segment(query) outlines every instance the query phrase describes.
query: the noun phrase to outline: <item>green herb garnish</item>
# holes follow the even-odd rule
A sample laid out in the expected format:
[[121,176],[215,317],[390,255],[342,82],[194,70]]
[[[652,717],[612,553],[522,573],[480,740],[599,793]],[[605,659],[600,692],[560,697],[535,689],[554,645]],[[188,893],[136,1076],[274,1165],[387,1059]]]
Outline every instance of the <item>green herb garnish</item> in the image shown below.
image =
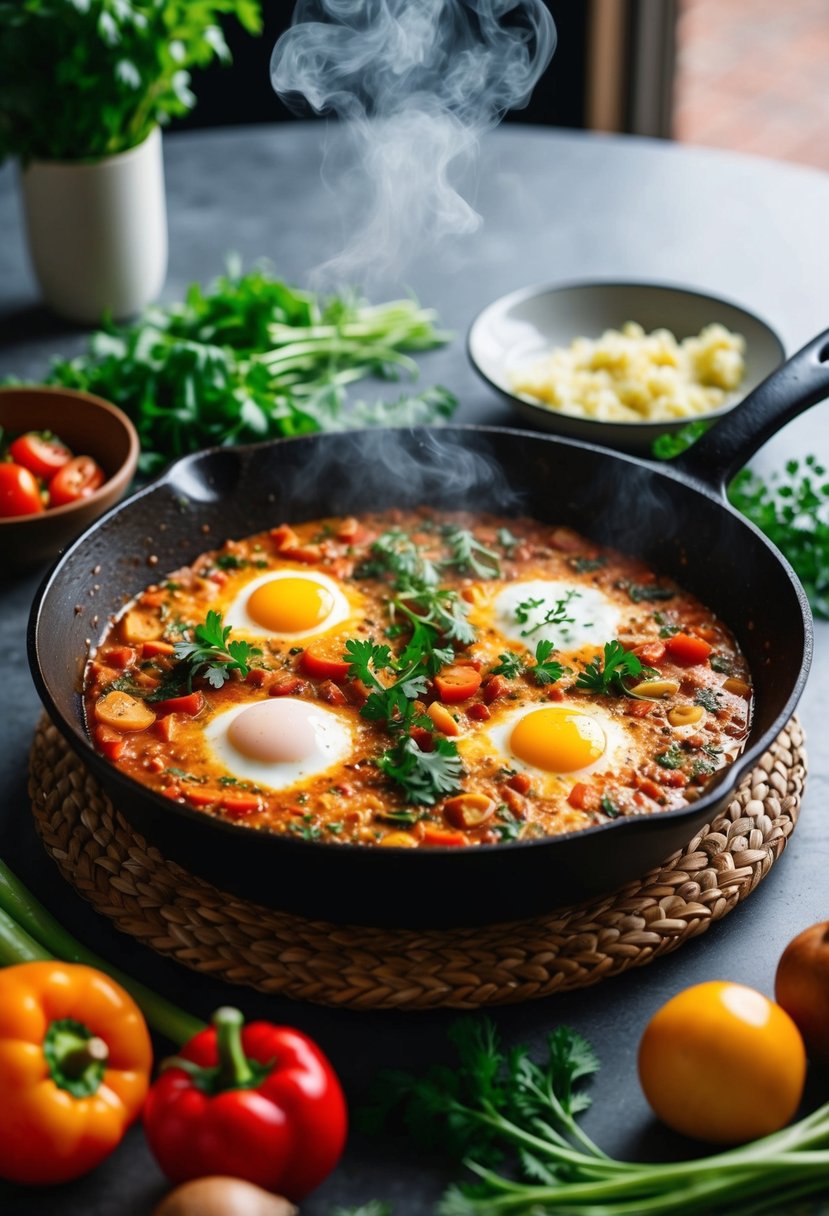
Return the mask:
[[677,592],[673,589],[655,584],[636,584],[627,582],[622,584],[632,602],[637,603],[667,600],[675,598]]
[[442,530],[442,534],[451,552],[451,556],[445,564],[457,568],[460,572],[472,573],[481,578],[494,578],[500,576],[501,570],[499,557],[495,552],[481,544],[469,530],[447,525]]
[[377,761],[377,767],[400,786],[409,802],[421,805],[432,805],[446,795],[457,792],[460,788],[460,779],[463,773],[462,763],[455,744],[443,736],[433,735],[434,750],[427,752],[422,751],[414,739],[409,736],[402,737],[393,748],[386,750]]
[[421,1076],[386,1071],[379,1076],[361,1120],[364,1131],[384,1134],[394,1113],[401,1112],[406,1129],[427,1151],[448,1157],[468,1170],[465,1181],[451,1185],[435,1208],[438,1216],[625,1216],[670,1216],[715,1213],[749,1216],[760,1212],[795,1213],[795,1199],[824,1192],[829,1168],[829,1103],[778,1133],[701,1159],[653,1164],[623,1162],[607,1156],[582,1128],[577,1117],[592,1105],[584,1083],[598,1072],[599,1062],[590,1044],[570,1028],[561,1025],[550,1033],[536,1058],[524,1045],[503,1049],[494,1024],[485,1017],[457,1021],[448,1033],[456,1054],[450,1064],[435,1063]]
[[696,691],[694,700],[696,704],[715,714],[720,708],[720,694],[711,689],[705,688],[701,688]]
[[523,674],[529,674],[539,686],[556,682],[564,674],[570,670],[555,660],[549,659],[555,650],[554,644],[546,639],[538,642],[535,652],[535,664],[529,664],[515,652],[509,651],[499,654],[499,663],[491,669],[493,674],[504,676],[511,679],[517,678]]
[[608,558],[600,555],[594,558],[578,557],[573,557],[569,559],[570,566],[578,573],[585,573],[594,572],[602,568],[607,564]]
[[652,669],[644,666],[636,655],[626,650],[619,640],[614,640],[604,644],[603,658],[595,657],[583,672],[579,674],[575,685],[577,689],[608,695],[627,695],[627,689],[624,683],[625,677],[648,676],[656,674]]
[[682,768],[686,754],[681,750],[677,744],[671,744],[666,751],[660,753],[655,756],[655,760],[661,767],[672,770],[676,770]]
[[246,678],[250,669],[250,658],[261,654],[261,650],[244,641],[229,641],[231,627],[223,625],[221,614],[210,610],[203,624],[195,625],[193,642],[182,641],[175,644],[174,657],[187,667],[187,686],[191,689],[193,679],[202,673],[213,688],[221,688],[233,671],[237,671],[241,678]]
[[[542,628],[559,628],[564,635],[568,634],[567,626],[574,623],[574,617],[567,615],[567,607],[573,599],[580,597],[580,592],[571,589],[551,606],[546,608],[541,618],[528,628],[521,631],[521,637],[528,637]],[[545,602],[542,598],[529,598],[517,605],[515,609],[515,618],[518,623],[527,624],[535,610],[543,606]]]

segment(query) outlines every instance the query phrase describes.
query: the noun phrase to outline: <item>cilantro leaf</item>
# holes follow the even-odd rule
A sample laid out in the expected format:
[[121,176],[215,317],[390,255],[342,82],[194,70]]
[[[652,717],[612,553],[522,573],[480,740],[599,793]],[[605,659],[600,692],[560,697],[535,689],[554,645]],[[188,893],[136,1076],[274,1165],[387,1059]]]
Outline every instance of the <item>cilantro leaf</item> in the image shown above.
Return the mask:
[[384,752],[377,761],[378,767],[401,787],[408,801],[420,805],[432,805],[446,795],[459,792],[463,766],[455,743],[437,734],[434,738],[434,750],[430,752],[422,751],[415,740],[409,736],[402,737],[396,746]]
[[605,644],[603,658],[595,657],[583,672],[579,674],[575,685],[577,689],[609,695],[625,695],[627,691],[623,681],[627,677],[653,674],[652,669],[645,667],[636,655],[626,650],[618,638]]
[[211,687],[221,688],[233,671],[237,671],[242,679],[249,673],[251,657],[261,654],[261,650],[241,640],[228,641],[232,628],[223,625],[222,615],[210,609],[204,623],[196,625],[193,632],[193,642],[181,641],[175,644],[174,657],[185,668],[187,689],[192,688],[193,679],[203,673]]
[[522,673],[524,669],[524,663],[521,657],[515,651],[507,651],[499,654],[499,663],[491,669],[493,674],[502,675],[507,678],[512,679],[519,677]]
[[542,640],[537,644],[535,653],[536,663],[531,669],[532,675],[536,684],[543,686],[554,683],[566,672],[570,670],[557,661],[549,658],[554,651],[554,644],[548,640]]
[[462,572],[474,573],[481,578],[491,578],[501,576],[500,559],[496,553],[479,542],[471,531],[447,524],[443,529],[443,535],[451,551],[451,556],[446,564],[453,566]]

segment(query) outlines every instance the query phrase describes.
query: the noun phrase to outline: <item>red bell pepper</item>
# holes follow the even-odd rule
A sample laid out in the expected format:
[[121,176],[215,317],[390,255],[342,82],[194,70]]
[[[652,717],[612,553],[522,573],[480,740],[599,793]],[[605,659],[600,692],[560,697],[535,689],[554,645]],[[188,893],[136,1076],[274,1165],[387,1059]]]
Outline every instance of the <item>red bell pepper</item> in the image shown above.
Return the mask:
[[194,1036],[174,1059],[167,1062],[148,1096],[143,1113],[147,1139],[164,1173],[175,1183],[207,1175],[226,1175],[244,1179],[298,1202],[330,1173],[342,1154],[347,1132],[347,1111],[344,1096],[330,1063],[312,1041],[295,1029],[258,1021],[245,1026],[240,1011],[223,1007],[214,1014],[211,1027]]

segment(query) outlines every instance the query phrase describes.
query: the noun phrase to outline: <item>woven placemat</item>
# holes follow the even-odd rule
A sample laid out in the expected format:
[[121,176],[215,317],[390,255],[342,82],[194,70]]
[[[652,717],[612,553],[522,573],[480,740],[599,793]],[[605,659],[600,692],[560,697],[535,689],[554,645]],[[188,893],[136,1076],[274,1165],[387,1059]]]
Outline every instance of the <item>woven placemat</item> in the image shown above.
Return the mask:
[[658,868],[608,896],[528,920],[484,927],[442,930],[392,930],[313,921],[252,904],[221,891],[169,861],[134,831],[45,716],[38,725],[30,758],[30,792],[36,823],[45,847],[71,884],[122,931],[197,971],[266,992],[330,1005],[366,1009],[470,1008],[523,1001],[582,987],[650,962],[700,934],[749,895],[779,858],[797,821],[807,766],[801,728],[794,718],[740,788],[727,810]]

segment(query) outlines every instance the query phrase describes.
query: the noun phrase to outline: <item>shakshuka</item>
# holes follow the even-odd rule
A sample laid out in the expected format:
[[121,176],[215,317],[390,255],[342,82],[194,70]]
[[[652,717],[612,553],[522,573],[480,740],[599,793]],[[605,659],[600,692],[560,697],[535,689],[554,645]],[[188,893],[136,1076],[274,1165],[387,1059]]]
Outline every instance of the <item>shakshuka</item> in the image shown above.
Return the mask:
[[752,690],[748,667],[729,629],[698,600],[636,559],[602,547],[568,529],[531,520],[419,509],[285,524],[205,553],[147,588],[111,621],[84,674],[88,729],[97,749],[125,773],[166,798],[251,829],[296,835],[307,840],[401,847],[470,846],[561,834],[621,817],[647,815],[688,804],[744,747],[751,720]]

